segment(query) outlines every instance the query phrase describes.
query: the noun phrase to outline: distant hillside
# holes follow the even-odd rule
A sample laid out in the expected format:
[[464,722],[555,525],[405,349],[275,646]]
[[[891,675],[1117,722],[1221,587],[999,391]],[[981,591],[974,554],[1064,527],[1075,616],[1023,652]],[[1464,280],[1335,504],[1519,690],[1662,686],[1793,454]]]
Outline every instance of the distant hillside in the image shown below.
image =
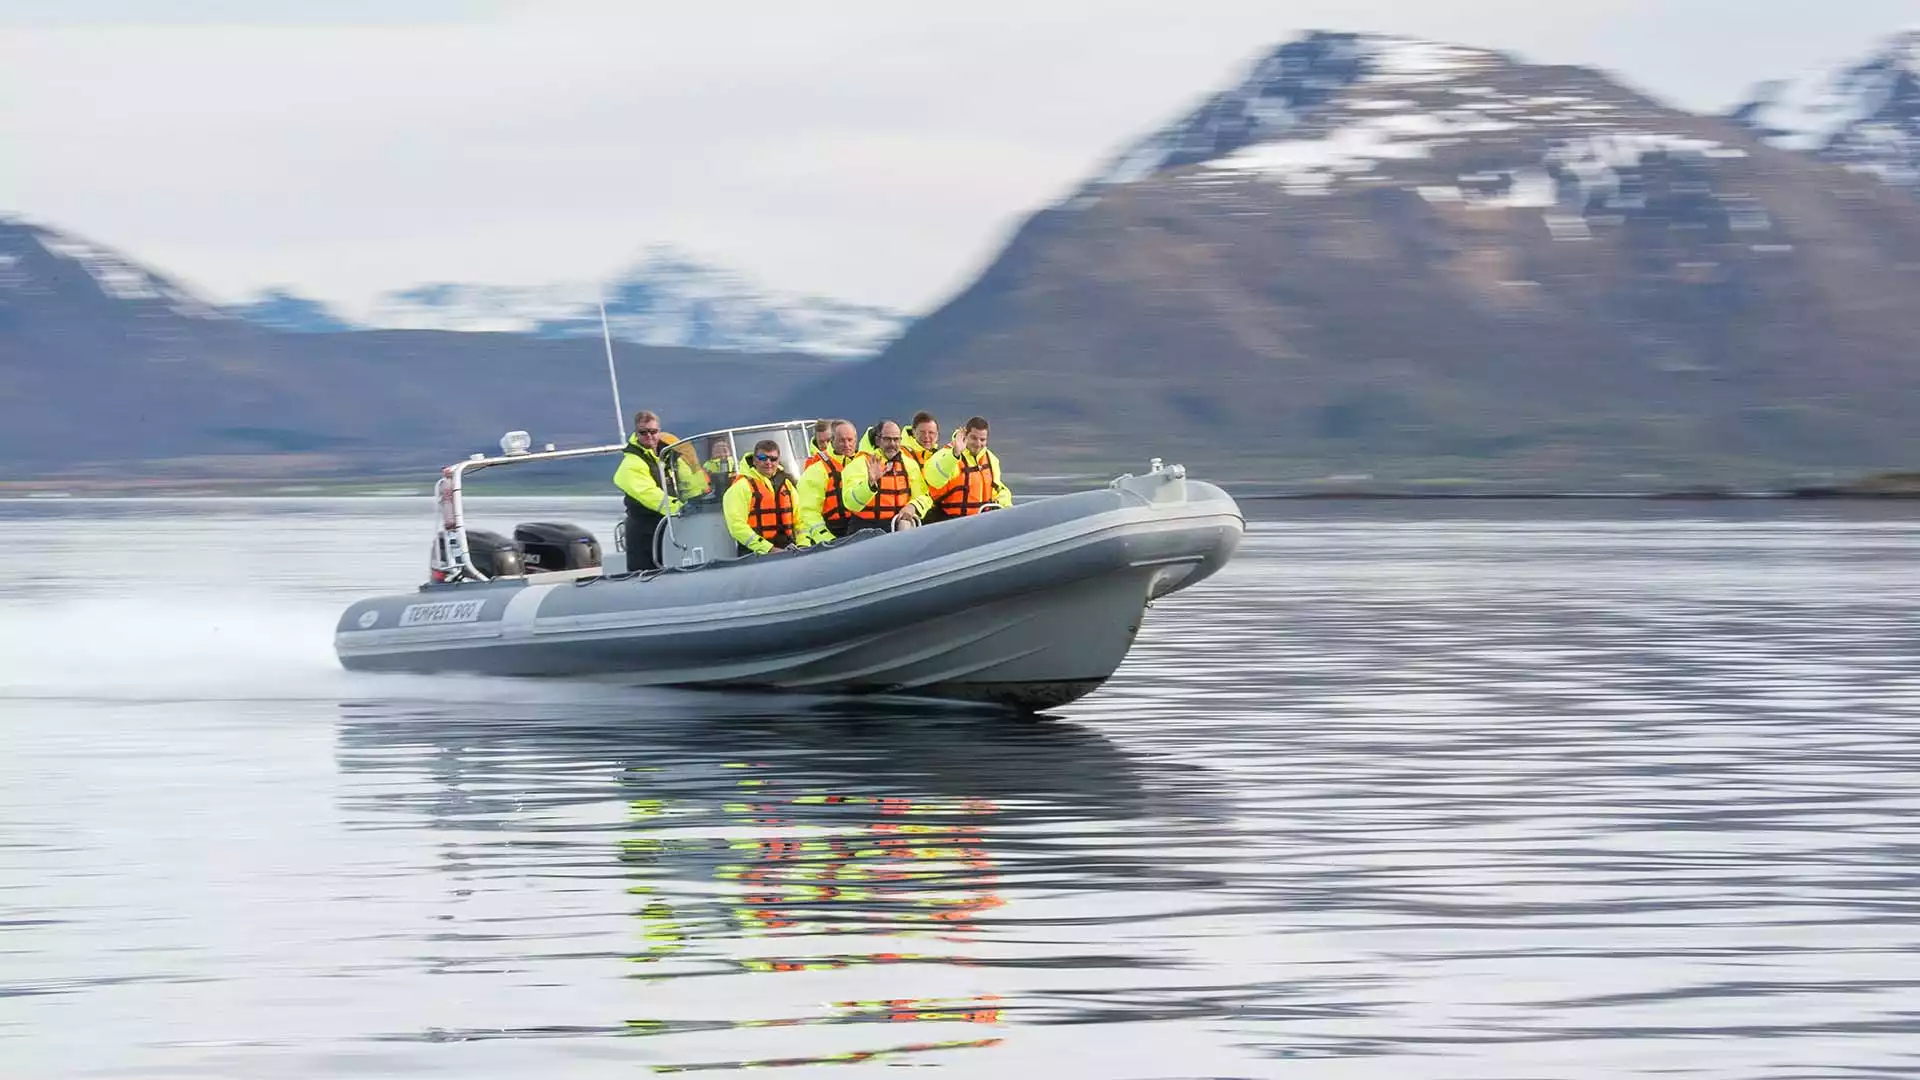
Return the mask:
[[272,288],[260,292],[247,302],[226,306],[225,313],[264,328],[297,333],[344,333],[367,328],[351,322],[323,303],[303,296],[284,288]]
[[1126,148],[1072,197],[1031,217],[977,282],[871,362],[842,368],[802,390],[788,411],[875,415],[932,407],[950,424],[975,411],[991,416],[1011,467],[1065,472],[1078,463],[1178,456],[1217,473],[1284,481],[1333,473],[1428,478],[1541,478],[1567,485],[1697,481],[1770,482],[1812,472],[1845,475],[1920,462],[1920,304],[1920,204],[1870,177],[1769,147],[1739,125],[1675,111],[1586,68],[1535,66],[1489,51],[1385,37],[1319,33],[1280,46],[1190,112]]
[[[48,474],[118,478],[251,475],[311,477],[397,471],[419,475],[467,452],[489,448],[505,429],[526,429],[538,440],[578,445],[615,441],[617,435],[600,342],[416,330],[294,335],[266,330],[213,308],[170,279],[112,250],[58,231],[17,221],[0,221],[0,457],[12,478]],[[772,402],[826,369],[830,362],[801,354],[753,354],[621,345],[617,351],[626,408],[653,407],[684,433],[735,420],[739,387],[759,387]]]
[[561,283],[534,287],[432,282],[382,295],[364,323],[352,323],[324,305],[282,289],[271,290],[229,311],[266,327],[302,333],[378,328],[520,333],[543,338],[602,337],[598,303],[604,298],[610,331],[617,340],[639,344],[743,352],[799,352],[832,357],[863,357],[875,354],[900,333],[909,320],[898,311],[815,296],[786,295],[766,290],[742,276],[657,244],[630,267],[606,283]]

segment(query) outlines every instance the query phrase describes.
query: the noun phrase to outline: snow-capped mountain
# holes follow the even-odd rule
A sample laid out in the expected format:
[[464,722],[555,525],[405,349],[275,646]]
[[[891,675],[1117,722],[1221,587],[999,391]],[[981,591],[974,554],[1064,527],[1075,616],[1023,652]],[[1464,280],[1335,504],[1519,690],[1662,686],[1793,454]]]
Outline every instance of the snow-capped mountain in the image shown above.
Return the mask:
[[514,332],[548,338],[595,337],[602,335],[598,303],[603,296],[611,335],[631,343],[740,352],[796,351],[835,357],[863,357],[878,352],[909,320],[898,311],[813,296],[780,295],[761,288],[741,275],[707,264],[666,246],[653,246],[630,268],[603,285],[571,283],[526,287],[465,283],[431,283],[387,293],[376,299],[365,322],[355,326],[315,301],[277,290],[233,310],[242,316],[279,329],[310,332],[373,328]]
[[[1606,480],[1627,473],[1729,476],[1902,462],[1920,451],[1910,418],[1920,403],[1920,314],[1908,300],[1920,269],[1920,205],[1874,181],[1766,148],[1743,126],[1666,106],[1589,67],[1532,64],[1497,51],[1369,34],[1315,33],[1279,45],[1190,108],[1126,146],[1067,198],[1032,219],[969,290],[909,328],[879,362],[834,373],[786,411],[831,407],[865,416],[912,401],[991,416],[1013,459],[1032,447],[1054,464],[1125,433],[1152,432],[1154,446],[1227,469],[1448,476],[1549,474]],[[1221,457],[1222,432],[1241,458]]]
[[87,280],[103,300],[125,302],[129,310],[162,308],[193,319],[237,319],[273,330],[300,333],[333,333],[374,329],[426,329],[523,333],[543,338],[600,337],[599,300],[603,295],[609,326],[616,339],[636,344],[751,353],[802,352],[831,357],[860,357],[878,352],[910,319],[899,311],[819,297],[775,294],[734,273],[703,263],[666,246],[651,246],[633,266],[601,287],[588,282],[522,287],[461,283],[426,284],[381,295],[365,321],[355,321],[328,305],[284,287],[269,288],[240,303],[220,307],[120,251],[62,230],[0,216],[0,289],[42,294],[63,282]]
[[[439,466],[447,454],[487,445],[501,431],[516,429],[565,445],[594,445],[612,434],[600,343],[499,334],[289,333],[263,327],[205,302],[176,280],[102,244],[51,227],[0,217],[0,460],[0,480],[72,469],[125,490],[196,475],[273,475],[285,469],[361,474]],[[833,364],[805,355],[699,351],[629,345],[615,351],[622,384],[643,387],[647,404],[690,432],[739,420],[740,397],[714,394],[716,384],[752,388],[766,407]],[[285,321],[326,319],[326,310],[285,296],[253,314]]]
[[[1498,53],[1391,36],[1317,32],[1280,46],[1255,64],[1239,84],[1212,96],[1186,117],[1127,148],[1096,180],[1098,184],[1128,183],[1167,168],[1219,160],[1245,147],[1282,140],[1293,141],[1301,172],[1330,171],[1369,156],[1361,146],[1395,130],[1391,116],[1418,103],[1396,99],[1396,92],[1346,101],[1356,87],[1386,88],[1436,84],[1492,66],[1503,59]],[[1316,157],[1303,142],[1308,133],[1333,128],[1324,120],[1343,111],[1362,113],[1351,138],[1333,140]],[[1461,116],[1460,120],[1485,120],[1476,116]]]
[[1778,148],[1807,152],[1898,185],[1920,188],[1920,27],[1897,34],[1861,62],[1836,71],[1808,73],[1798,78],[1768,82],[1757,87],[1751,100],[1734,110],[1730,118],[1753,129],[1762,138]]
[[[1101,190],[1175,172],[1179,182],[1211,188],[1262,179],[1300,196],[1402,184],[1430,201],[1484,209],[1538,209],[1553,235],[1583,236],[1590,210],[1644,210],[1648,162],[1659,172],[1747,155],[1745,150],[1696,134],[1692,118],[1655,104],[1586,69],[1526,66],[1503,53],[1388,35],[1316,32],[1281,46],[1255,64],[1240,83],[1210,97],[1182,119],[1127,148],[1080,193],[1079,204],[1100,198]],[[1705,199],[1739,231],[1764,232],[1767,218],[1748,198],[1728,196]],[[1475,166],[1451,171],[1452,161]]]
[[183,316],[215,319],[227,316],[181,284],[141,264],[121,252],[66,231],[50,228],[12,217],[0,216],[0,289],[27,299],[68,293],[76,283],[87,283],[87,291],[106,301],[126,302],[130,310],[166,309]]

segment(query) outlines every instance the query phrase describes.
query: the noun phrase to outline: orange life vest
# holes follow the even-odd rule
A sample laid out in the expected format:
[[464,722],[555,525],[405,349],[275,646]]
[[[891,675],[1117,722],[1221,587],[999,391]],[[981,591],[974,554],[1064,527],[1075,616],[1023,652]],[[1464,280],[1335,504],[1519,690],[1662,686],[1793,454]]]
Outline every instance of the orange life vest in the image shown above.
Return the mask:
[[748,523],[755,533],[777,547],[793,546],[795,536],[794,491],[791,483],[783,474],[770,483],[757,482],[745,474],[735,478],[734,484],[747,483],[752,485],[752,499],[748,514]]
[[885,528],[892,519],[912,501],[910,482],[904,458],[886,462],[872,502],[853,516],[863,524]]
[[997,480],[989,451],[983,449],[977,461],[970,463],[959,452],[953,455],[959,469],[947,485],[934,495],[935,506],[945,518],[979,514],[983,508],[994,503]]
[[828,480],[822,506],[822,520],[832,537],[844,537],[850,531],[854,516],[845,506],[843,492],[843,470],[851,458],[838,463],[831,457],[823,455],[819,459],[828,473]]

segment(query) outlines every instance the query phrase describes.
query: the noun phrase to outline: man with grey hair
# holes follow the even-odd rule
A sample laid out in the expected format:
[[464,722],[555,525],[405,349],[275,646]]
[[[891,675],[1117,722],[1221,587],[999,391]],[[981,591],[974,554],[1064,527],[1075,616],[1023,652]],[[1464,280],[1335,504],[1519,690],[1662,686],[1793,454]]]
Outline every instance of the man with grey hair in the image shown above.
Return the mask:
[[850,532],[854,519],[846,500],[844,470],[855,454],[858,435],[854,425],[845,419],[832,421],[830,442],[806,468],[799,483],[796,501],[796,523],[799,534],[809,543],[827,543]]

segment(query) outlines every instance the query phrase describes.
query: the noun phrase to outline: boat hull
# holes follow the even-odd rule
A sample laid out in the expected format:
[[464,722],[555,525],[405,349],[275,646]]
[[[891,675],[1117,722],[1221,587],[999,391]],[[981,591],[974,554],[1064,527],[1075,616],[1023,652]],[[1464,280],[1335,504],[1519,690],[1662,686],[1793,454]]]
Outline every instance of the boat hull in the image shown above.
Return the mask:
[[894,534],[864,533],[819,549],[664,572],[542,584],[539,578],[445,586],[361,601],[343,612],[336,635],[338,657],[350,669],[609,679],[625,683],[923,695],[1039,709],[1071,701],[1099,687],[1125,659],[1150,600],[1203,579],[1228,561],[1245,528],[1232,498],[1212,485],[1158,473],[1118,480],[1110,487]]

